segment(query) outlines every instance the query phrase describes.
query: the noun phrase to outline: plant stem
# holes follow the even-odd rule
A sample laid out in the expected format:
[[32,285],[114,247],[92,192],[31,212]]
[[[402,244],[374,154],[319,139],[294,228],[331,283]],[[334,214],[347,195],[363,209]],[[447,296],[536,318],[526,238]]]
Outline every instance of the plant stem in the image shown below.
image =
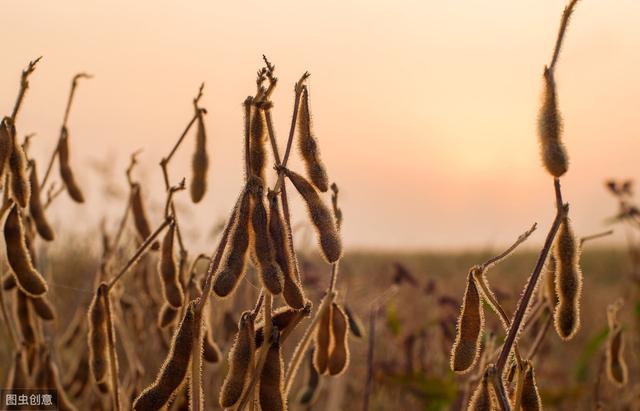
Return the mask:
[[106,288],[103,294],[105,307],[107,314],[106,318],[108,334],[108,346],[110,361],[110,371],[112,383],[114,410],[119,411],[120,409],[117,361],[117,355],[115,347],[115,332],[112,317],[113,314],[111,310],[109,296],[109,288]]
[[29,76],[35,69],[36,64],[41,60],[42,56],[41,56],[36,59],[29,62],[28,67],[22,71],[21,75],[21,79],[19,92],[11,115],[12,122],[15,124],[15,121],[23,100],[25,94],[29,86],[28,79]]

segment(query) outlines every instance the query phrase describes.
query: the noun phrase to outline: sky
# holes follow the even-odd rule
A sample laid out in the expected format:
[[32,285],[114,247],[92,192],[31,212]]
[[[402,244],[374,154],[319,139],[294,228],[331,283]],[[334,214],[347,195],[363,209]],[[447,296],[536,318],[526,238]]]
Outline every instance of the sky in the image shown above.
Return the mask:
[[[95,76],[79,85],[69,122],[72,163],[87,194],[87,203],[80,207],[63,196],[52,208],[52,220],[62,226],[70,218],[86,231],[105,215],[115,227],[124,199],[119,197],[105,199],[104,191],[126,193],[124,173],[131,152],[143,148],[135,176],[146,183],[153,221],[159,221],[163,185],[158,160],[166,155],[192,115],[191,101],[202,81],[206,84],[202,104],[208,111],[206,121],[211,162],[208,193],[201,204],[191,205],[184,194],[179,207],[186,230],[205,251],[208,245],[201,228],[215,226],[229,211],[242,184],[242,100],[255,91],[255,74],[264,52],[275,65],[279,84],[273,97],[276,132],[281,148],[286,143],[293,102],[293,84],[304,71],[312,73],[308,81],[315,132],[331,179],[340,185],[344,243],[352,249],[448,249],[482,247],[508,243],[536,221],[541,228],[530,242],[541,243],[554,215],[552,180],[541,166],[536,131],[543,68],[550,58],[564,1],[339,1],[216,2],[212,1],[69,1],[63,2],[5,2],[1,27],[3,57],[0,66],[0,110],[10,114],[17,93],[20,70],[33,58],[42,55],[16,126],[20,134],[37,133],[31,148],[42,172],[56,142],[72,75],[83,70]],[[564,139],[572,162],[562,183],[577,234],[586,235],[606,228],[603,223],[617,208],[602,184],[607,177],[638,178],[639,164],[640,48],[639,2],[632,0],[602,1],[582,0],[575,11],[556,71],[560,106],[564,119]],[[172,180],[188,177],[194,139],[190,134],[171,165]],[[306,215],[297,199],[293,206],[294,223],[305,223]],[[292,168],[303,169],[296,152]],[[607,241],[623,240],[621,232]]]

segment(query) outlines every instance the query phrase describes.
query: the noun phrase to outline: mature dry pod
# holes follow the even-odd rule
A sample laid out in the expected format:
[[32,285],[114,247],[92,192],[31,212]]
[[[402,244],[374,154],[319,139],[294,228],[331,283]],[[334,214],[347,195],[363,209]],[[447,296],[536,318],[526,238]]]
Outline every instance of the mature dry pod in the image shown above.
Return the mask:
[[194,300],[189,305],[185,312],[184,316],[174,335],[168,355],[154,382],[142,391],[133,404],[133,409],[140,411],[160,410],[167,402],[176,389],[182,384],[188,371],[194,342],[194,330],[196,325],[194,308],[199,300]]
[[281,348],[277,336],[275,340],[269,347],[263,369],[260,378],[259,393],[260,407],[262,411],[287,411],[288,407],[286,398],[284,394],[284,381],[283,362]]
[[[134,220],[134,224],[139,235],[143,241],[150,237],[151,233],[151,230],[144,205],[142,197],[140,184],[134,183],[131,188],[131,208]],[[153,251],[159,249],[159,244],[156,240],[151,247]]]
[[68,136],[68,132],[67,128],[63,126],[58,146],[58,155],[61,177],[69,195],[76,203],[84,203],[84,197],[76,181],[75,180],[73,172],[70,166],[69,155]]
[[30,379],[25,365],[24,354],[24,350],[19,350],[14,353],[12,367],[9,372],[5,387],[10,390],[16,390],[30,388],[31,386]]
[[217,344],[212,337],[209,330],[205,335],[203,339],[203,356],[204,360],[210,363],[214,364],[220,362],[222,355],[220,349]]
[[460,315],[457,322],[457,329],[456,338],[452,348],[450,363],[452,371],[462,374],[468,372],[476,363],[479,356],[481,335],[484,327],[484,314],[482,308],[482,302],[474,278],[473,271],[468,275],[466,288]]
[[254,236],[253,241],[254,251],[257,262],[257,267],[264,286],[271,293],[275,295],[282,293],[283,281],[283,274],[275,260],[275,254],[268,231],[268,218],[264,202],[263,183],[260,181],[253,184],[252,194],[253,196],[252,225]]
[[190,190],[191,197],[193,202],[196,203],[200,202],[204,196],[207,186],[207,173],[209,164],[209,160],[206,148],[206,134],[202,112],[199,109],[197,117],[197,126],[195,151],[192,158],[192,168],[193,176],[191,181]]
[[291,307],[296,309],[300,309],[304,308],[305,298],[303,290],[298,280],[295,272],[297,263],[291,253],[288,241],[288,237],[285,230],[285,225],[279,207],[278,198],[276,194],[270,191],[268,195],[269,207],[269,232],[270,240],[275,252],[275,260],[283,274],[283,296],[287,304]]
[[249,224],[251,211],[250,194],[249,190],[245,189],[242,194],[242,197],[236,214],[234,226],[222,264],[213,281],[213,290],[219,297],[224,297],[230,294],[236,286],[240,278],[244,275],[247,251],[249,244]]
[[319,235],[321,248],[325,257],[330,263],[334,263],[341,257],[342,251],[342,246],[340,237],[336,227],[334,218],[328,207],[323,203],[314,187],[303,177],[291,170],[285,169],[285,173],[294,185],[305,201],[312,221]]
[[229,354],[229,370],[221,388],[219,401],[221,406],[225,408],[231,407],[238,402],[248,382],[249,370],[253,365],[255,349],[253,318],[250,312],[243,313],[238,325],[238,330],[232,347]]
[[570,226],[568,218],[564,216],[558,232],[554,250],[557,267],[556,268],[555,284],[558,301],[554,314],[554,322],[557,333],[564,340],[569,340],[576,334],[580,326],[580,303],[582,284],[582,274],[579,265],[579,247],[574,234]]
[[364,326],[360,318],[351,311],[349,307],[345,303],[344,309],[348,319],[349,329],[351,334],[360,339],[365,335]]
[[606,354],[606,367],[608,379],[614,384],[619,387],[622,387],[626,385],[628,380],[628,368],[624,356],[624,351],[625,341],[622,327],[618,326],[611,330],[607,345]]
[[532,364],[528,361],[526,362],[524,373],[525,371],[522,389],[521,404],[522,411],[538,411],[542,410],[542,402],[540,397],[535,379],[535,375]]
[[89,356],[90,367],[95,382],[108,384],[107,380],[109,368],[109,358],[107,348],[108,339],[107,318],[107,311],[105,305],[105,296],[108,290],[107,285],[103,282],[97,289],[89,308],[88,315],[88,321],[89,327],[88,334]]
[[20,329],[23,340],[26,344],[31,345],[35,344],[36,340],[33,317],[28,302],[28,296],[20,290],[17,290],[16,295],[16,303],[15,307],[17,322]]
[[175,231],[175,224],[173,222],[166,232],[162,241],[160,263],[159,261],[158,270],[160,276],[163,294],[167,303],[175,308],[181,307],[184,301],[184,296],[182,288],[178,278],[178,269],[173,250]]
[[302,391],[298,398],[298,402],[303,405],[310,405],[314,401],[320,381],[320,376],[313,364],[314,352],[313,346],[308,352],[307,356],[308,370],[308,379],[304,391]]
[[478,385],[471,398],[468,406],[467,411],[492,411],[498,408],[495,402],[493,390],[490,379],[492,378],[492,373],[495,372],[493,366],[489,366],[483,375],[481,381]]
[[173,323],[178,313],[178,310],[165,302],[162,306],[159,312],[158,319],[158,325],[160,328],[164,328]]
[[538,131],[542,157],[544,166],[551,175],[555,177],[559,177],[566,173],[568,169],[568,156],[565,148],[561,140],[562,126],[562,120],[558,108],[555,82],[552,71],[545,67],[544,78],[545,86],[543,100],[538,117]]
[[48,321],[53,321],[56,317],[55,310],[51,303],[45,296],[37,298],[28,298],[36,314],[42,319]]
[[328,368],[330,375],[338,375],[346,370],[350,358],[350,354],[348,344],[348,318],[344,311],[336,303],[332,303],[332,315],[331,326],[333,338],[333,342],[328,363]]
[[8,291],[16,287],[16,280],[13,274],[7,274],[2,280],[2,284],[3,290]]
[[13,146],[11,135],[10,123],[11,121],[9,117],[5,117],[0,124],[0,178],[4,177],[5,168],[8,160],[10,157],[12,152]]
[[332,318],[332,305],[329,305],[324,312],[317,327],[315,338],[314,361],[314,365],[319,374],[326,374],[329,360],[329,351],[332,338],[332,330],[331,326]]
[[250,162],[252,175],[259,177],[264,180],[265,177],[266,153],[265,145],[266,137],[265,117],[262,109],[256,107],[253,112],[253,115],[251,119],[250,140]]
[[9,128],[11,139],[12,148],[9,158],[10,184],[12,196],[15,201],[22,209],[28,207],[31,190],[26,170],[27,164],[26,156],[22,147],[17,140],[15,126],[10,121]]
[[40,197],[40,186],[37,177],[36,161],[31,161],[30,179],[31,193],[29,204],[29,208],[30,214],[35,224],[36,229],[39,235],[46,241],[52,241],[54,238],[54,233],[46,218],[43,205],[42,205]]
[[309,107],[308,94],[308,90],[305,86],[302,92],[299,117],[299,134],[298,147],[305,164],[308,177],[316,188],[322,192],[328,191],[329,186],[327,172],[321,160],[317,142],[311,130],[311,117]]
[[[301,311],[293,309],[287,306],[277,308],[273,311],[272,316],[272,325],[276,327],[280,331],[284,331],[288,326],[294,322],[299,315],[303,315]],[[264,324],[262,323],[255,326],[255,340],[256,348],[261,347],[264,340]]]

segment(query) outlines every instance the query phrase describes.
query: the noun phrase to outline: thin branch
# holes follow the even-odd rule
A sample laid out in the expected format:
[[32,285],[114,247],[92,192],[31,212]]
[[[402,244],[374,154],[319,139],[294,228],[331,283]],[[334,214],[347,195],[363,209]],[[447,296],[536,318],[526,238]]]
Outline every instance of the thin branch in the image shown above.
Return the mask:
[[20,87],[18,95],[11,115],[11,119],[14,124],[25,94],[29,86],[28,78],[31,73],[35,70],[37,63],[42,59],[42,55],[36,59],[29,62],[28,67],[22,71],[21,76]]
[[160,226],[143,242],[135,253],[129,260],[116,276],[109,281],[108,286],[108,290],[111,290],[112,288],[119,280],[138,260],[155,240],[158,236],[166,227],[172,223],[173,219],[171,217],[164,220]]
[[614,230],[609,230],[607,231],[606,231],[590,235],[580,238],[580,246],[582,246],[585,242],[604,237],[614,234]]
[[59,195],[65,191],[65,186],[63,185],[56,189],[55,184],[56,183],[51,183],[47,192],[47,199],[43,207],[46,210]]
[[109,286],[107,286],[104,293],[101,294],[104,299],[105,309],[107,313],[106,320],[107,324],[109,356],[110,358],[109,364],[112,384],[114,410],[120,411],[119,388],[117,359],[117,355],[115,345],[115,332],[112,317],[114,314],[110,306],[109,291]]
[[530,229],[526,231],[518,237],[516,241],[507,249],[502,253],[498,255],[491,258],[484,263],[480,267],[483,272],[492,266],[500,262],[509,255],[521,244],[528,239],[529,236],[535,231],[537,227],[537,223],[534,223]]
[[578,1],[579,0],[571,0],[564,10],[561,20],[561,22],[556,41],[549,69],[551,72],[554,69],[558,59],[562,44],[570,18]]

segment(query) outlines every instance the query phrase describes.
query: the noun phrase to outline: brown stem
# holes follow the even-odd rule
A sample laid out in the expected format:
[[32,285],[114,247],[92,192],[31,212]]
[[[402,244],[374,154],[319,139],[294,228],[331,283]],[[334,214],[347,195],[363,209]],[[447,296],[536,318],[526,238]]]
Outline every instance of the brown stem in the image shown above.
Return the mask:
[[501,375],[502,375],[496,367],[490,364],[488,371],[490,374],[490,381],[494,389],[501,411],[511,411],[511,406],[506,393],[505,390]]
[[117,362],[117,355],[115,347],[115,332],[112,317],[113,314],[111,310],[109,296],[109,287],[103,295],[105,307],[107,314],[106,318],[108,334],[108,348],[110,360],[110,371],[112,383],[114,409],[117,411],[121,410],[120,409]]
[[562,205],[562,196],[561,194],[559,181],[556,177],[554,184],[558,208],[555,219],[546,238],[545,242],[538,259],[535,267],[529,279],[522,297],[514,315],[514,319],[508,333],[496,365],[497,372],[501,376],[503,371],[525,315],[528,306],[532,297],[545,262],[554,240],[556,234],[560,226],[562,219],[568,210],[568,205]]
[[251,166],[250,143],[251,117],[251,109],[253,101],[253,96],[248,96],[243,103],[244,107],[244,138],[245,160],[245,179],[248,179],[251,174]]
[[578,0],[571,0],[564,10],[561,20],[561,22],[552,57],[551,62],[549,66],[549,70],[553,71],[557,62],[561,48],[562,43],[569,21],[571,15]]
[[509,255],[521,244],[528,239],[529,236],[535,231],[537,227],[537,223],[534,223],[530,229],[526,231],[518,237],[516,241],[507,249],[502,253],[498,255],[491,258],[481,265],[482,271],[486,271],[487,269],[501,261]]
[[112,288],[119,280],[138,260],[155,240],[158,235],[174,220],[171,218],[166,218],[162,223],[140,246],[135,253],[129,260],[116,276],[109,281],[108,286],[108,290],[112,289]]
[[19,92],[11,116],[12,121],[15,125],[15,121],[23,100],[25,94],[29,86],[28,79],[29,76],[35,69],[36,64],[41,60],[42,56],[41,56],[36,59],[29,62],[28,67],[22,71],[21,75],[21,79]]
[[603,232],[597,233],[580,238],[580,246],[582,246],[585,242],[604,237],[614,234],[614,230],[608,230]]
[[63,184],[62,186],[57,189],[55,189],[55,185],[56,184],[52,183],[49,188],[47,192],[47,199],[43,207],[46,210],[53,202],[59,195],[65,191],[65,188]]

